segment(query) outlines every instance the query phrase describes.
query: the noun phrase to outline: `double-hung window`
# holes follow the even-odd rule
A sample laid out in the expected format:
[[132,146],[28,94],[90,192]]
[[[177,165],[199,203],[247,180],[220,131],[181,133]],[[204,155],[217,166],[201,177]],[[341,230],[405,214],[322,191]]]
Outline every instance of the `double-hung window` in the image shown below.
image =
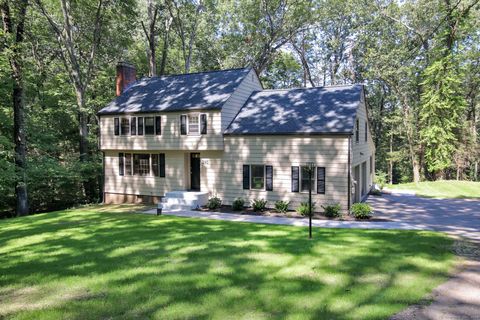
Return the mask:
[[143,176],[146,175],[150,175],[150,155],[148,154],[134,154],[134,175],[139,175]]
[[192,115],[188,115],[188,134],[191,135],[199,135],[200,133],[200,118],[199,114],[190,114]]
[[315,169],[311,174],[311,179],[310,181],[309,168],[306,166],[302,166],[301,169],[301,182],[300,186],[301,186],[300,192],[308,192],[309,190],[309,185],[311,182],[311,189],[313,193],[315,190],[315,182],[314,184],[315,178]]
[[144,123],[145,135],[154,135],[155,133],[155,118],[153,117],[145,117],[144,119]]
[[251,189],[263,190],[264,189],[265,181],[265,167],[262,165],[251,165],[251,181],[250,183]]
[[121,118],[121,135],[129,135],[130,133],[130,123],[129,118]]

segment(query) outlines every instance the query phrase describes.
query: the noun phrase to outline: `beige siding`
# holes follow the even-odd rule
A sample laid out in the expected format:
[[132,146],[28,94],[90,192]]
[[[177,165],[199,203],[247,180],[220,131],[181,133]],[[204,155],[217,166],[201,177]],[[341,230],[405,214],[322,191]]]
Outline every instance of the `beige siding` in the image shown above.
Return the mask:
[[[356,183],[359,187],[361,191],[363,173],[362,166],[365,162],[366,172],[366,193],[372,188],[375,169],[375,148],[371,133],[365,101],[362,98],[362,102],[357,111],[357,119],[359,119],[359,142],[357,143],[355,139],[355,130],[352,139],[352,179],[355,180],[355,170],[359,170],[358,175],[361,178]],[[352,203],[355,199],[355,183],[352,192]],[[367,122],[367,141],[365,141],[365,126]],[[366,194],[359,194],[356,198],[363,199]],[[372,170],[370,170],[370,157],[372,157]]]
[[[184,113],[176,112],[148,114],[137,114],[118,116],[100,116],[101,140],[101,150],[199,150],[223,150],[223,137],[221,129],[221,115],[220,111],[192,111]],[[136,135],[118,136],[114,135],[114,117],[151,116],[158,116],[162,117],[162,135],[144,135],[140,136]],[[180,135],[180,114],[203,113],[207,114],[207,135]]]
[[[314,161],[318,167],[326,167],[326,195],[313,193],[313,199],[316,203],[319,210],[322,204],[339,202],[346,211],[347,207],[348,147],[348,139],[343,137],[270,137],[227,137],[225,139],[225,152],[202,152],[202,174],[201,178],[202,190],[207,190],[212,194],[218,194],[226,204],[230,204],[237,197],[241,197],[247,200],[251,200],[255,198],[263,198],[269,201],[269,206],[273,206],[276,200],[285,200],[291,202],[291,208],[296,208],[303,201],[307,201],[309,193],[291,193],[291,166],[300,166],[309,161]],[[242,185],[243,177],[242,168],[243,164],[273,165],[273,191],[243,190]]]
[[222,130],[224,131],[232,121],[251,94],[254,91],[262,90],[262,87],[258,78],[255,71],[252,69],[247,75],[236,90],[225,103],[222,109]]
[[[176,190],[185,190],[184,151],[164,151],[165,155],[165,163],[166,177],[162,178],[153,176],[119,176],[119,152],[132,152],[127,150],[121,150],[119,151],[105,151],[105,187],[104,192],[109,193],[138,195],[159,196],[163,196],[165,192]],[[135,151],[135,153],[150,153],[148,152],[141,152]]]

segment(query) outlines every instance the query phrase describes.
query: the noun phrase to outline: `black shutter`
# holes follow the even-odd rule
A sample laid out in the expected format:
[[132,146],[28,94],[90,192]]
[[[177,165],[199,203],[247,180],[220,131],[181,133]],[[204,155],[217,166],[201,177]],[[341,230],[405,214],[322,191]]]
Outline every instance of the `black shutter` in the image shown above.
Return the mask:
[[139,175],[139,154],[133,154],[133,174],[135,175]]
[[291,185],[292,192],[299,192],[299,167],[297,166],[292,166],[291,169],[291,180],[292,178]]
[[159,153],[159,176],[161,177],[165,177],[165,154],[161,153],[160,155]]
[[120,132],[119,125],[119,118],[114,118],[114,135],[117,135],[118,136]]
[[367,138],[368,136],[368,124],[365,120],[365,142],[369,141],[368,140]]
[[273,191],[273,167],[271,166],[265,166],[266,174],[266,191]]
[[131,120],[130,125],[131,123],[131,135],[136,135],[137,131],[136,129],[137,127],[137,122],[136,117],[132,117]]
[[119,174],[120,176],[124,176],[124,155],[123,153],[119,153]]
[[250,189],[250,184],[249,186],[250,178],[250,166],[248,165],[243,165],[243,189],[247,189],[246,190]]
[[187,134],[186,121],[186,115],[181,115],[180,117],[181,131],[181,135],[185,135]]
[[201,114],[200,118],[201,122],[201,134],[207,134],[207,115],[205,114]]
[[325,176],[326,172],[325,171],[325,167],[317,167],[317,193],[320,194],[325,194]]
[[155,129],[156,131],[155,130],[156,135],[161,135],[161,116],[156,116],[155,119]]
[[137,134],[139,135],[143,135],[144,133],[144,119],[143,117],[139,117],[137,118],[138,122],[138,129]]
[[152,154],[151,156],[151,160],[153,175],[155,176],[159,176],[159,167],[158,154]]

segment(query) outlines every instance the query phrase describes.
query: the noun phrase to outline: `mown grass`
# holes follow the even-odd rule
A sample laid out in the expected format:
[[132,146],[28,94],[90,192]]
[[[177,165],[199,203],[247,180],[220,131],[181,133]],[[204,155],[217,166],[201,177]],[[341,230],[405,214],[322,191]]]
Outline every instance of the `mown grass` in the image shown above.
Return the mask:
[[413,231],[314,229],[314,240],[308,240],[306,228],[190,219],[167,216],[160,217],[122,212],[130,208],[107,206],[84,208],[0,221],[0,318],[29,319],[247,319],[281,318],[286,319],[384,319],[423,298],[435,287],[445,280],[456,259],[450,252],[451,240],[440,233]]
[[417,195],[425,197],[440,198],[480,198],[480,182],[448,180],[443,180],[441,181],[428,181],[417,183],[411,183],[388,185],[386,188],[400,190],[408,190],[415,191]]

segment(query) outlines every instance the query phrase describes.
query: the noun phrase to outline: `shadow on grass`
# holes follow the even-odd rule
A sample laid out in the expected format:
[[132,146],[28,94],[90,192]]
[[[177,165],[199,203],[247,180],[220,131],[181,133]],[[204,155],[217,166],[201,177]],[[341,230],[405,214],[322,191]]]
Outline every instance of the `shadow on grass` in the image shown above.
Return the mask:
[[308,240],[305,228],[191,219],[174,217],[134,215],[104,208],[86,208],[53,213],[2,222],[0,257],[0,316],[43,318],[51,317],[93,319],[110,317],[119,318],[154,318],[165,319],[188,318],[276,318],[383,319],[420,299],[445,278],[454,261],[450,251],[451,241],[440,234],[429,232],[366,230],[314,229],[314,240]]

